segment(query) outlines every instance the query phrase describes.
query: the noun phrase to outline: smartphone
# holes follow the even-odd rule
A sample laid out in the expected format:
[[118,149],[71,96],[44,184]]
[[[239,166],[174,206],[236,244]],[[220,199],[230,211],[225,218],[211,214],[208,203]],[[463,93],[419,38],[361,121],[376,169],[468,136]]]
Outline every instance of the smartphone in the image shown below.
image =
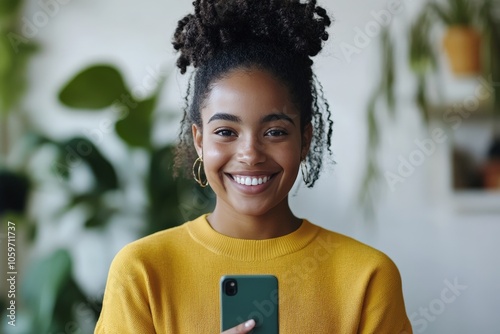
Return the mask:
[[250,319],[256,320],[256,325],[251,333],[260,334],[278,334],[279,330],[278,305],[279,307],[278,290],[278,279],[273,275],[226,275],[221,277],[220,284],[221,320],[221,331],[224,331],[240,324]]

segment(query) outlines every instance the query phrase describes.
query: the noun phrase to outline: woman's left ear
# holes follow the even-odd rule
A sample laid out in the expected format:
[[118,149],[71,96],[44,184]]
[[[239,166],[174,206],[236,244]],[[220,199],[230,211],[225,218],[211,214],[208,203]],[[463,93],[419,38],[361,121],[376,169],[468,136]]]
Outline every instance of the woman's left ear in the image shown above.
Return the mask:
[[302,139],[301,158],[302,160],[305,159],[309,151],[311,142],[312,140],[312,124],[308,123],[303,130]]
[[192,132],[194,145],[199,157],[203,156],[202,155],[203,150],[202,147],[202,129],[200,128],[195,124],[193,124],[192,127]]

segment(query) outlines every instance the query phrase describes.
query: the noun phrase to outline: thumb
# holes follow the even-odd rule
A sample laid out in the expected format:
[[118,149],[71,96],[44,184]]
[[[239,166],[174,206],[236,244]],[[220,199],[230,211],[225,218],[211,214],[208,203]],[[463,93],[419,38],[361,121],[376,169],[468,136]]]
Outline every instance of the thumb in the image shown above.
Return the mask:
[[255,320],[253,319],[251,319],[243,323],[224,332],[221,334],[242,334],[249,333],[255,326]]

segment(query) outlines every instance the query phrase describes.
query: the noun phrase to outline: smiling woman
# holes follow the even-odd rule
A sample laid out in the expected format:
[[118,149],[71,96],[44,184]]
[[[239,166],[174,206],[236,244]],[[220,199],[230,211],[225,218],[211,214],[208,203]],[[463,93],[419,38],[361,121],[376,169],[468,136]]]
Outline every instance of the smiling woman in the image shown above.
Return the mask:
[[[293,104],[285,87],[276,79],[265,71],[256,69],[252,72],[235,70],[214,84],[201,112],[202,126],[193,124],[193,135],[198,155],[203,158],[207,179],[217,196],[217,204],[215,210],[208,218],[212,226],[217,230],[229,236],[254,239],[275,237],[292,232],[300,224],[289,209],[287,196],[295,181],[301,161],[306,157],[311,139],[311,125],[302,131],[300,121],[300,112]],[[283,224],[276,221],[276,217],[296,224]],[[246,224],[232,224],[234,220],[248,223]],[[253,225],[253,231],[248,229]]]
[[[96,333],[242,333],[263,333],[278,308],[279,320],[270,326],[284,333],[412,333],[405,311],[399,272],[393,262],[384,254],[350,238],[322,228],[294,215],[287,198],[301,168],[305,184],[312,187],[318,179],[324,160],[330,153],[332,125],[328,103],[323,99],[321,86],[313,74],[311,57],[319,53],[328,35],[326,29],[331,23],[326,11],[311,0],[304,3],[294,0],[246,1],[242,0],[206,1],[194,1],[195,12],[180,20],[172,44],[181,53],[177,64],[183,74],[189,64],[194,66],[194,95],[190,97],[190,85],[186,96],[187,106],[182,122],[176,164],[178,168],[191,171],[200,186],[210,185],[216,195],[216,205],[213,211],[173,229],[160,232],[129,244],[115,258],[110,270],[101,315],[96,328]],[[221,277],[232,275],[273,275],[277,280],[280,292],[270,300],[252,300],[251,296],[242,314],[234,313],[236,321],[228,321],[224,301],[231,297],[218,288]],[[301,314],[297,317],[297,305]]]

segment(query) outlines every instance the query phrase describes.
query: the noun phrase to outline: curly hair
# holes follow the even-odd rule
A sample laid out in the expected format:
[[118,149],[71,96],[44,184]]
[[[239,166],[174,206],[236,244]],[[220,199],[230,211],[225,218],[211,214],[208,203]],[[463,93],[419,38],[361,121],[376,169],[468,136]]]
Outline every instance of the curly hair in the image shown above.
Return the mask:
[[175,161],[175,175],[180,170],[190,170],[190,166],[196,157],[191,132],[191,124],[202,125],[200,112],[215,83],[236,70],[247,70],[258,69],[266,71],[287,87],[293,104],[300,110],[302,131],[309,122],[313,127],[313,135],[309,152],[305,160],[307,172],[304,176],[304,183],[311,188],[318,178],[322,168],[325,149],[331,156],[332,121],[328,103],[323,95],[323,89],[312,70],[313,62],[310,57],[316,56],[329,36],[325,29],[332,23],[325,9],[316,5],[316,1],[312,0],[302,3],[298,0],[197,0],[193,2],[195,13],[187,15],[179,21],[172,42],[175,50],[181,52],[176,64],[183,75],[187,69],[190,64],[195,68],[194,77],[194,92],[191,98],[191,79],[185,97],[186,104],[180,130]]

